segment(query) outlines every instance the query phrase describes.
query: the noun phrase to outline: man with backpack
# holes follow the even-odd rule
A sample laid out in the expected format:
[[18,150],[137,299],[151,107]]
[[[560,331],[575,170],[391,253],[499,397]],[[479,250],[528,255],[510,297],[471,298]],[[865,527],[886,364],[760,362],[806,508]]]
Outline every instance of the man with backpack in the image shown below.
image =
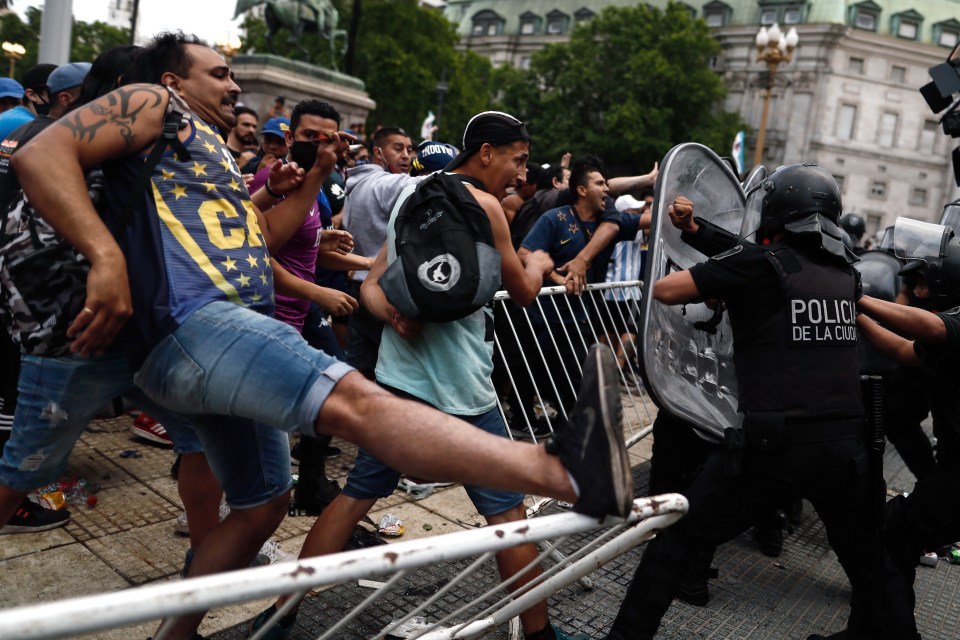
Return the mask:
[[[290,432],[340,436],[365,448],[385,462],[417,477],[495,486],[570,500],[583,513],[626,515],[632,496],[632,483],[620,424],[618,386],[598,372],[585,397],[590,410],[569,426],[552,454],[546,449],[484,434],[449,415],[387,393],[346,365],[308,346],[294,328],[273,319],[273,272],[267,247],[302,224],[307,207],[295,207],[287,217],[281,203],[266,219],[251,202],[235,164],[214,128],[229,128],[238,89],[223,58],[199,40],[168,33],[156,38],[152,63],[165,65],[158,73],[162,85],[129,85],[73,112],[39,136],[13,159],[29,198],[45,218],[90,261],[85,298],[66,335],[72,338],[71,350],[86,356],[104,351],[132,316],[123,345],[138,369],[134,379],[146,394],[172,411],[205,416],[232,416],[253,420]],[[138,155],[155,143],[171,104],[185,110],[172,144],[176,152],[162,157],[135,207],[120,207],[144,163]],[[83,181],[83,169],[105,163],[111,166],[107,221],[120,237],[122,248],[90,202]],[[318,145],[316,170],[332,165],[346,145],[336,133]],[[191,637],[185,626],[180,625],[176,637]],[[52,166],[47,159],[55,152],[61,160]],[[213,469],[229,462],[211,458]],[[238,441],[236,454],[248,452]]]
[[[553,262],[545,252],[532,252],[523,264],[510,244],[509,229],[500,202],[507,190],[525,175],[530,139],[523,124],[508,114],[487,111],[472,117],[465,130],[462,152],[446,167],[454,173],[436,173],[420,185],[405,188],[392,208],[387,240],[361,290],[365,305],[385,325],[376,368],[377,383],[394,393],[461,418],[478,429],[505,438],[506,430],[496,405],[496,394],[492,384],[493,317],[488,305],[502,278],[505,289],[521,304],[528,305],[536,298],[543,277],[553,269]],[[382,497],[389,496],[396,488],[401,474],[362,448],[342,492],[323,512],[307,536],[301,558],[340,551],[354,527]],[[523,494],[467,485],[467,493],[489,525],[524,519]],[[549,625],[545,601],[519,615],[528,639],[572,638]],[[535,545],[521,545],[496,554],[501,575],[505,580],[522,569],[538,556]],[[612,392],[618,396],[616,376],[610,373],[610,353],[594,352],[585,368],[587,375],[611,376]],[[296,621],[296,610],[274,624],[270,638],[286,637]],[[260,629],[287,598],[258,615],[251,628]],[[499,251],[496,264],[485,263],[488,248]],[[521,586],[540,572],[534,570],[519,579],[513,588]],[[607,393],[603,403],[616,403]],[[493,279],[493,287],[486,289],[484,282]]]

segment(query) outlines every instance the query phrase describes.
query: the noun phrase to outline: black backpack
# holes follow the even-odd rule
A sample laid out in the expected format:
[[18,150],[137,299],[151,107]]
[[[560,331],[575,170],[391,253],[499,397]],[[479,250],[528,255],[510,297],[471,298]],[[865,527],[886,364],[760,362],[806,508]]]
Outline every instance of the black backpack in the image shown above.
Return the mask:
[[403,204],[395,220],[395,237],[396,260],[389,265],[380,280],[380,285],[390,303],[406,317],[431,322],[446,322],[464,318],[488,303],[500,286],[500,253],[496,249],[488,216],[462,182],[466,181],[482,189],[483,185],[474,179],[458,174],[440,172],[419,183],[416,189]]

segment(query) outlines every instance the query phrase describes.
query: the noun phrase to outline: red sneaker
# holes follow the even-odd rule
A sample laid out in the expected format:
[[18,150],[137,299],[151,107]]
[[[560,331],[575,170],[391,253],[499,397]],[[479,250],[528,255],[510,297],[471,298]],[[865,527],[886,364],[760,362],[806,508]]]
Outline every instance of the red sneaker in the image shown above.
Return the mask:
[[130,431],[135,435],[160,445],[172,447],[174,443],[162,425],[158,422],[146,414],[141,412],[135,419]]

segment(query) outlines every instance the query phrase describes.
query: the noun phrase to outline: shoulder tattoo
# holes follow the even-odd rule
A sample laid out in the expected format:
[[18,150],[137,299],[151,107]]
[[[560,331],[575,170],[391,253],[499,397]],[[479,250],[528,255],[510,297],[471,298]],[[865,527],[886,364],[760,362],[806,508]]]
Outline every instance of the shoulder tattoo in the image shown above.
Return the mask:
[[165,93],[161,87],[146,85],[132,85],[128,87],[122,87],[93,102],[86,105],[58,120],[57,124],[66,127],[76,139],[82,142],[92,142],[101,131],[114,131],[122,137],[127,147],[133,149],[136,143],[133,126],[144,111],[161,106]]

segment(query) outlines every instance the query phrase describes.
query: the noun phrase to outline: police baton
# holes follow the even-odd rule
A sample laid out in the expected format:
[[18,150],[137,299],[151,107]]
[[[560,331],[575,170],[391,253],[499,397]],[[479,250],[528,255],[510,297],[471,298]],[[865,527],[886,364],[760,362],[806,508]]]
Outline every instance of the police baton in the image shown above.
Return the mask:
[[[883,427],[884,413],[883,377],[876,375],[861,375],[861,387],[865,410],[865,437],[868,445],[870,462],[868,479],[870,494],[873,498],[872,510],[873,532],[879,575],[883,576],[884,558],[884,535],[885,485],[883,474],[883,459],[886,441]],[[877,583],[882,586],[882,580]]]

